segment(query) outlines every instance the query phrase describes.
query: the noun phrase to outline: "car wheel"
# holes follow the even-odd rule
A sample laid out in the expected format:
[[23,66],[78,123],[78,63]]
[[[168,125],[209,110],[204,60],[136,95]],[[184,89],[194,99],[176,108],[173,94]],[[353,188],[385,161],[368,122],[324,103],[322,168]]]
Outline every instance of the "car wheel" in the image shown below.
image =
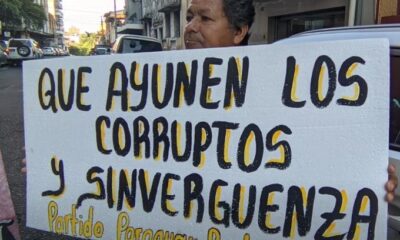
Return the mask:
[[26,57],[29,56],[31,51],[30,50],[27,46],[21,46],[17,48],[17,50],[18,54],[22,56],[22,57]]

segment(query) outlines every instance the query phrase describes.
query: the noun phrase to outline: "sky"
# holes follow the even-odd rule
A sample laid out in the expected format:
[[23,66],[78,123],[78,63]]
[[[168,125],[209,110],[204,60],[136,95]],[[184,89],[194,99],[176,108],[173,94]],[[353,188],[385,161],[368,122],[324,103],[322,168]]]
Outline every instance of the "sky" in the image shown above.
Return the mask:
[[[100,28],[101,18],[104,14],[110,11],[114,11],[114,0],[63,0],[62,3],[63,7],[64,21],[64,30],[67,31],[72,26],[79,28],[82,34],[84,31],[90,32],[96,32]],[[121,10],[124,8],[124,4],[125,0],[116,0],[116,10]]]

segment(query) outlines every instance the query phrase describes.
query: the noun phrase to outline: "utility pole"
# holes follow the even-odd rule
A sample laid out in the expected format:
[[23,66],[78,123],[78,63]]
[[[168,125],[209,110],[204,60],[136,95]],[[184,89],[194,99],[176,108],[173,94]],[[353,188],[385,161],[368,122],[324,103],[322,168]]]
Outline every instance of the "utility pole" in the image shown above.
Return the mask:
[[100,19],[101,17],[100,21],[101,19],[101,32],[103,35],[103,18],[101,15]]
[[117,36],[117,17],[116,4],[116,0],[114,0],[114,23],[115,37],[114,41],[116,40]]
[[101,15],[101,43],[104,44],[105,42],[105,35],[103,26],[104,22],[103,24],[103,18]]

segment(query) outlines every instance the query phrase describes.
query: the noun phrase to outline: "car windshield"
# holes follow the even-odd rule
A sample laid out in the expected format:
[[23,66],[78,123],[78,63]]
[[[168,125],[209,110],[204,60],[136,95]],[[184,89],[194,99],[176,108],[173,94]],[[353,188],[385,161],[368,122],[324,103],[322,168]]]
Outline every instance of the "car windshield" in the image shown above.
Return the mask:
[[119,53],[128,53],[147,52],[158,51],[162,51],[162,49],[161,44],[156,42],[143,40],[124,38],[126,39],[122,39],[122,42],[120,46]]
[[11,40],[9,43],[9,47],[17,47],[26,46],[31,47],[31,42],[28,40]]

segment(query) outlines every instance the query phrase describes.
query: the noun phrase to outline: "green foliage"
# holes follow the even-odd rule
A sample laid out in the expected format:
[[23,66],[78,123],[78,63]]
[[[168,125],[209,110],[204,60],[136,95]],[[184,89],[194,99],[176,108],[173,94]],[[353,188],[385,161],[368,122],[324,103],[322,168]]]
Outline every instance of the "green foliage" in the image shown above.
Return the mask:
[[44,21],[46,21],[47,17],[42,6],[40,6],[34,3],[33,0],[0,0],[0,21],[4,22],[7,26],[8,25],[14,26],[22,24],[22,19],[23,19],[27,27],[39,28],[43,27]]
[[96,34],[90,33],[85,33],[87,34],[82,34],[80,37],[80,42],[81,48],[85,49],[86,56],[87,55],[89,55],[91,49],[96,45],[96,41],[97,37]]
[[0,21],[10,25],[20,25],[22,17],[20,9],[21,9],[22,3],[20,0],[0,0],[0,7],[1,5],[0,12]]
[[72,55],[85,56],[89,55],[92,48],[94,48],[96,44],[99,37],[99,35],[95,33],[88,33],[80,35],[80,41],[76,44],[73,45],[69,47],[69,50]]
[[75,45],[71,45],[73,46],[69,46],[69,51],[71,55],[80,56],[84,56],[85,54],[80,48]]
[[22,15],[27,26],[32,26],[37,29],[39,29],[43,27],[44,23],[47,19],[47,17],[45,14],[43,7],[32,2],[34,1],[30,0],[20,0],[22,3],[22,10],[21,8]]

